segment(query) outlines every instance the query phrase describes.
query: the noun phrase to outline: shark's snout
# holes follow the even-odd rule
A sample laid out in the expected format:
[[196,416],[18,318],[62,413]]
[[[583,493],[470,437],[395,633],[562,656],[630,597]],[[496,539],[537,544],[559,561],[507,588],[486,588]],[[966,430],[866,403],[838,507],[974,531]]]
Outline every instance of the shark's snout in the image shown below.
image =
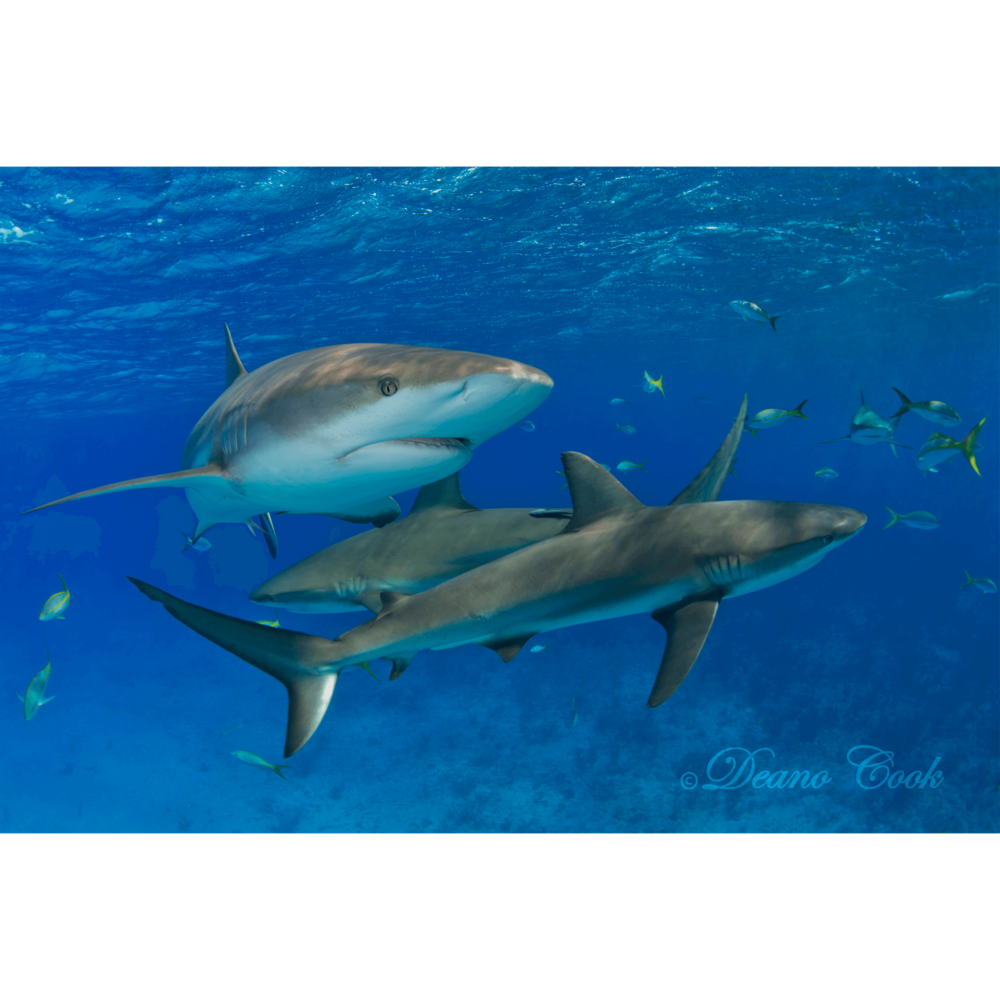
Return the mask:
[[833,534],[840,540],[846,540],[858,532],[867,523],[867,515],[857,510],[845,507],[837,509],[838,518],[833,526]]

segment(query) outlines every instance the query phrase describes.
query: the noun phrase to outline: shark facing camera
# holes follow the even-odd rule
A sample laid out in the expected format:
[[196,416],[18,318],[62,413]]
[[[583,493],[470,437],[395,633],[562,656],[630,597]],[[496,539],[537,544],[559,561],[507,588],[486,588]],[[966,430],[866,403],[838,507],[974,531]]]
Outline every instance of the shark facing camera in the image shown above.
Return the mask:
[[399,679],[417,653],[475,644],[494,650],[506,664],[537,634],[555,629],[640,614],[650,615],[666,630],[666,644],[647,704],[652,709],[670,698],[693,667],[713,625],[720,602],[778,584],[808,570],[863,529],[867,516],[852,508],[808,503],[717,499],[733,465],[748,413],[745,396],[733,425],[719,449],[692,482],[666,506],[646,506],[601,464],[578,452],[563,452],[562,463],[573,507],[562,512],[544,508],[480,510],[463,499],[456,472],[422,489],[410,514],[378,532],[366,531],[304,560],[253,590],[252,601],[322,614],[367,607],[376,616],[332,640],[228,616],[194,605],[130,576],[132,584],[185,625],[280,681],[289,692],[285,758],[299,751],[321,723],[341,673],[380,658],[392,663],[391,680]]

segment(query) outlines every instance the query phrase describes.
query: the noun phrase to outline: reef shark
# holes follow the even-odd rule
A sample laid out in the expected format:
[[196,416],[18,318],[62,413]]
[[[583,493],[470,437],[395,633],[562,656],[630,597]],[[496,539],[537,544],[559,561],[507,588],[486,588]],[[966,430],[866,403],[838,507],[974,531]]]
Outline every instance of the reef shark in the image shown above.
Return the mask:
[[[571,509],[506,508],[481,510],[463,497],[457,472],[445,479],[422,488],[408,515],[377,531],[368,531],[325,548],[289,568],[257,587],[248,597],[257,603],[288,608],[299,613],[328,613],[358,611],[363,608],[375,613],[382,609],[381,592],[392,591],[409,595],[424,591],[479,566],[559,533],[574,513]],[[718,451],[697,477],[672,503],[689,503],[717,500],[738,447],[742,423],[747,413],[745,396],[735,423]]]
[[849,439],[860,445],[888,443],[896,456],[895,446],[910,448],[911,446],[895,441],[894,434],[903,413],[899,413],[887,421],[866,404],[862,389],[862,404],[852,417],[848,435],[816,443],[832,443],[836,441]]
[[380,614],[333,640],[255,624],[198,607],[130,577],[136,587],[188,627],[285,683],[290,698],[284,757],[295,754],[315,732],[329,704],[340,672],[378,657],[393,662],[391,679],[400,676],[417,652],[475,643],[496,651],[508,663],[533,636],[544,631],[647,612],[666,629],[668,640],[647,705],[655,708],[672,695],[693,666],[710,631],[721,600],[760,590],[806,571],[863,528],[867,516],[851,508],[792,502],[728,501],[645,507],[617,480],[584,454],[566,451],[562,458],[573,502],[573,515],[560,533],[412,596],[383,592]]
[[407,345],[353,344],[318,348],[279,358],[249,373],[244,369],[226,325],[226,389],[195,425],[183,450],[181,471],[129,480],[80,492],[33,509],[111,492],[167,486],[182,487],[197,518],[193,543],[218,522],[245,522],[258,513],[274,556],[274,533],[268,512],[327,514],[357,523],[387,524],[400,514],[391,494],[439,480],[466,465],[475,446],[521,420],[544,400],[554,384],[546,372],[515,361],[462,351]]

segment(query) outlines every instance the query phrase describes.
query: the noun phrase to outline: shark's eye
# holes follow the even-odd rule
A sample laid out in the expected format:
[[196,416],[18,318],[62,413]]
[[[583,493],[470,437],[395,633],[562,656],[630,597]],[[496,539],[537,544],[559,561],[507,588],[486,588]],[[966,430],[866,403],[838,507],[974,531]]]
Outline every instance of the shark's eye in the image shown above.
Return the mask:
[[822,539],[822,544],[825,546],[829,545],[834,541],[834,536],[835,535],[831,534],[826,536]]
[[398,384],[396,380],[390,377],[385,377],[380,380],[379,387],[381,393],[385,396],[390,396],[396,393],[398,389]]

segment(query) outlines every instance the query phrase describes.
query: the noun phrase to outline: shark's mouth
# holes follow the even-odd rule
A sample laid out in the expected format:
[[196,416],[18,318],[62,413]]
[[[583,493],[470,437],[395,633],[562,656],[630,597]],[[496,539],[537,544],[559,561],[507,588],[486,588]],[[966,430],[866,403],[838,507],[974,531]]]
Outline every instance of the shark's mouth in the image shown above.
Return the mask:
[[471,448],[471,440],[466,438],[446,437],[417,437],[411,438],[396,439],[397,443],[439,447],[447,447],[465,449]]

